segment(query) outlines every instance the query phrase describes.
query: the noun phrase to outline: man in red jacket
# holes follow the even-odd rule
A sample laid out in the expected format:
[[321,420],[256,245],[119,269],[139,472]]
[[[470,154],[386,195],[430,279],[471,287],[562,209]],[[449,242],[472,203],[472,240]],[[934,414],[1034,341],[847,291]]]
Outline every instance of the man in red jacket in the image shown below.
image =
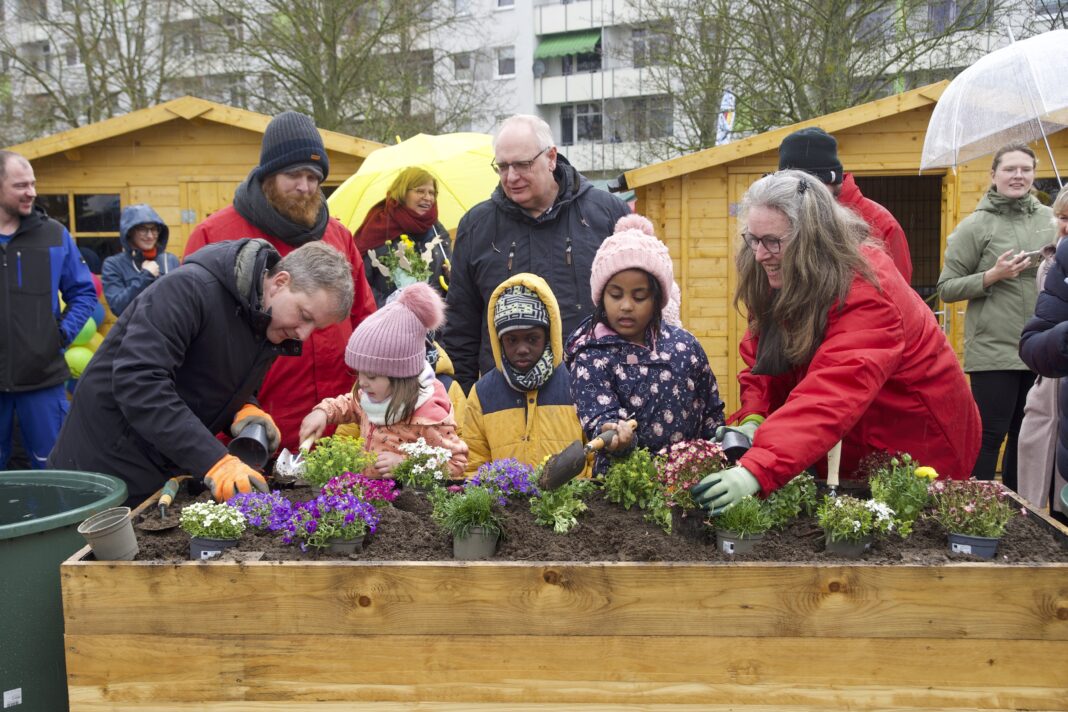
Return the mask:
[[350,233],[337,219],[330,217],[319,186],[329,173],[329,162],[322,139],[310,116],[288,110],[274,117],[265,130],[259,162],[236,191],[233,204],[211,215],[193,230],[186,246],[185,257],[207,244],[249,237],[265,238],[283,257],[305,243],[320,240],[340,251],[351,264],[355,293],[350,319],[318,331],[304,341],[301,356],[276,359],[259,390],[258,399],[281,432],[281,447],[297,450],[300,422],[323,399],[350,391],[354,382],[344,363],[345,346],[354,328],[375,310],[375,303],[364,273],[363,262]]
[[830,188],[838,203],[850,208],[869,224],[872,237],[884,243],[887,252],[907,283],[911,283],[912,266],[909,248],[906,237],[899,223],[885,207],[863,196],[851,173],[845,173],[837,155],[837,140],[818,127],[809,127],[790,134],[782,142],[779,148],[779,170],[795,169],[804,171],[816,177]]

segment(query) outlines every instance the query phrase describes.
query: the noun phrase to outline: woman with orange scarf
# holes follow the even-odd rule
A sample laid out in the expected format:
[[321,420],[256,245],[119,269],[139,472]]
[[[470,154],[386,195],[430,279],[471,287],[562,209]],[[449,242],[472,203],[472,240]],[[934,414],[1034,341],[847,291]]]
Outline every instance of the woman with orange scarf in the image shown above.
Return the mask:
[[396,289],[406,285],[395,283],[403,276],[390,269],[382,258],[397,250],[398,242],[403,235],[407,237],[416,253],[422,257],[430,272],[428,283],[444,297],[449,277],[449,264],[451,257],[451,239],[449,233],[437,219],[437,184],[435,178],[422,167],[410,167],[401,172],[388,189],[385,199],[372,207],[354,236],[357,247],[364,254],[365,272],[377,304],[380,308]]

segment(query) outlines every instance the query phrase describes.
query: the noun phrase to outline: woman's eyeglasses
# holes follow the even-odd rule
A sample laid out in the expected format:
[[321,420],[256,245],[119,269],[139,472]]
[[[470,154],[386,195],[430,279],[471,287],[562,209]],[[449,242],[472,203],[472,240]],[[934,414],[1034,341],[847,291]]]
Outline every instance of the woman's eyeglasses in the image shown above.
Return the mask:
[[539,151],[532,159],[525,161],[509,162],[500,163],[496,162],[490,163],[491,167],[498,175],[503,176],[507,174],[510,169],[515,171],[521,175],[525,175],[530,172],[535,161],[551,147],[547,147]]
[[743,239],[748,248],[754,253],[761,244],[767,252],[774,254],[779,254],[782,248],[783,239],[776,237],[758,237],[747,232],[742,234]]

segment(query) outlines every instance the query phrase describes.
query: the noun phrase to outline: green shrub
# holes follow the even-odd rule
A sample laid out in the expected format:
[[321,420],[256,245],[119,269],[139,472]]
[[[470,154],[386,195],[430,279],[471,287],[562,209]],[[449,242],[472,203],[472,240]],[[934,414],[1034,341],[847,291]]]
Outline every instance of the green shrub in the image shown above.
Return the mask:
[[318,440],[315,447],[305,455],[305,464],[304,479],[311,485],[321,488],[331,479],[346,472],[359,473],[376,461],[376,455],[365,450],[363,439],[340,435],[333,435]]
[[931,481],[927,473],[935,473],[931,468],[918,467],[918,463],[905,453],[891,459],[872,473],[869,481],[872,498],[889,506],[894,511],[894,522],[899,535],[904,538],[910,535],[915,521],[929,505],[930,499],[928,488]]
[[739,500],[720,514],[713,518],[713,522],[717,531],[729,531],[744,536],[764,533],[773,526],[773,519],[762,501],[754,496],[750,495]]
[[770,494],[763,503],[771,518],[773,528],[783,528],[791,521],[803,513],[807,516],[812,516],[817,506],[817,490],[814,478],[810,473],[805,472],[795,477],[782,487]]
[[458,494],[444,496],[436,502],[437,514],[436,518],[444,528],[457,538],[467,537],[473,527],[482,527],[489,533],[499,534],[503,528],[495,509],[496,497],[485,487],[471,487]]
[[583,500],[584,496],[597,486],[590,480],[572,480],[562,486],[552,491],[544,491],[530,500],[530,508],[536,522],[543,526],[551,526],[556,533],[566,533],[578,524],[577,515],[587,510],[587,506]]

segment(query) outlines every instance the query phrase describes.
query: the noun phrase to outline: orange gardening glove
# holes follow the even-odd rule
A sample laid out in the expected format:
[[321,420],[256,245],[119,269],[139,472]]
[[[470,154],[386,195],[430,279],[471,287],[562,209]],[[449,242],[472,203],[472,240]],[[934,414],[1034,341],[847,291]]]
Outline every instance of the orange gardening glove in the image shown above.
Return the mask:
[[280,445],[281,435],[279,430],[270,415],[255,405],[248,403],[243,406],[235,416],[231,429],[231,435],[237,437],[248,426],[252,424],[258,424],[263,426],[267,433],[269,453],[274,453]]
[[251,492],[253,488],[262,492],[269,492],[268,485],[263,477],[236,457],[232,455],[227,454],[213,466],[204,477],[204,484],[211,489],[214,499],[218,502],[225,502],[236,494]]

